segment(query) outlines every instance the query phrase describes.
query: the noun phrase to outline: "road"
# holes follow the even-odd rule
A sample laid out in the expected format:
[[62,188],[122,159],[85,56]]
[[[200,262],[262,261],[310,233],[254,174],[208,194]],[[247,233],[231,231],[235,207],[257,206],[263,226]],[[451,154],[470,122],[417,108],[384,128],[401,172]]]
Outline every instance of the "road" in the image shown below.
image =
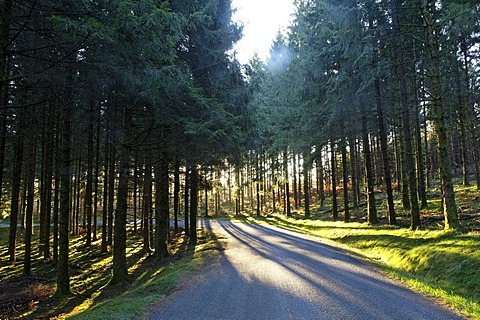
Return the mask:
[[274,227],[222,221],[203,222],[216,233],[225,235],[228,239],[227,249],[214,263],[210,264],[200,273],[195,273],[193,280],[184,285],[183,289],[168,298],[150,315],[148,319],[240,319],[244,320],[257,319],[436,319],[462,319],[461,317],[423,296],[408,289],[389,279],[368,263],[346,254],[340,250],[309,237]]

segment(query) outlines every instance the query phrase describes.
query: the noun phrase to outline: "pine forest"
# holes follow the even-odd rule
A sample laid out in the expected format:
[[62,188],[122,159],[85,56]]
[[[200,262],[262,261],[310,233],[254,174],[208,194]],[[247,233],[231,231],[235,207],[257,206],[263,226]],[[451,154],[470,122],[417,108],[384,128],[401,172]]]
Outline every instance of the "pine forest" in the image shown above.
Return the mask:
[[[246,65],[238,62],[234,45],[242,38],[242,23],[232,20],[235,9],[230,0],[111,0],[107,1],[1,0],[0,5],[0,318],[46,318],[67,314],[99,292],[101,302],[122,291],[122,284],[141,281],[135,268],[152,273],[175,265],[180,258],[209,248],[216,237],[203,227],[208,219],[232,219],[294,225],[298,222],[322,221],[334,226],[331,232],[353,225],[391,233],[440,232],[442,237],[468,237],[471,245],[462,268],[466,278],[478,278],[480,233],[480,4],[475,0],[296,0],[290,26],[278,33],[265,60],[256,53]],[[466,289],[468,315],[480,317],[479,282]]]

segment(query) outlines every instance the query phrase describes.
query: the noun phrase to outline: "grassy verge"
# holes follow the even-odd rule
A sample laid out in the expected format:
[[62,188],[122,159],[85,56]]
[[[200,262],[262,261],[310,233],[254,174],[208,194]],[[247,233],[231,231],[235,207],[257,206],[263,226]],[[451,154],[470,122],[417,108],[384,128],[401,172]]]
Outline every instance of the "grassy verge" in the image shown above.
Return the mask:
[[480,234],[476,233],[461,234],[437,230],[419,231],[411,231],[407,229],[387,226],[375,227],[360,223],[350,223],[316,220],[292,219],[278,215],[272,215],[261,219],[247,218],[251,222],[270,223],[288,229],[319,237],[333,242],[370,260],[390,274],[400,279],[416,290],[438,298],[447,304],[463,313],[480,320]]
[[[128,282],[117,285],[110,285],[112,253],[100,253],[99,240],[91,247],[85,249],[83,237],[71,237],[70,242],[70,274],[72,295],[60,300],[54,298],[56,275],[56,269],[52,262],[41,258],[36,251],[32,259],[32,276],[27,278],[22,275],[23,265],[23,249],[19,247],[17,263],[7,262],[7,250],[8,228],[0,227],[0,234],[0,292],[0,319],[18,319],[22,318],[43,319],[138,319],[159,301],[175,289],[180,278],[184,275],[193,272],[223,248],[223,241],[206,232],[198,235],[198,244],[194,247],[188,245],[183,237],[175,238],[170,245],[171,257],[157,261],[155,257],[144,252],[141,235],[131,235],[128,240],[127,259],[130,277]],[[35,230],[33,248],[38,246],[38,230]]]

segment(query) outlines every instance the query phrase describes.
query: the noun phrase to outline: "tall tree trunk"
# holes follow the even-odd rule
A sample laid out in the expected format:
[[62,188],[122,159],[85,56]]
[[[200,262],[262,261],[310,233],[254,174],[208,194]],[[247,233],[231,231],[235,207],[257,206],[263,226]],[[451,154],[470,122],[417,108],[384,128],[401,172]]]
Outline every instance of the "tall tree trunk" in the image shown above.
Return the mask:
[[198,203],[198,173],[196,165],[191,165],[191,186],[190,191],[191,189],[190,199],[191,197],[190,206],[190,238],[189,242],[192,246],[197,244],[197,225]]
[[24,147],[24,123],[25,111],[21,108],[18,123],[18,129],[14,141],[14,159],[12,177],[12,183],[10,215],[9,242],[9,261],[12,262],[16,260],[16,238],[18,218],[20,209],[19,205],[21,186],[23,161]]
[[453,184],[450,159],[448,152],[448,138],[445,117],[445,112],[442,97],[442,86],[440,80],[440,59],[438,54],[439,46],[436,37],[438,32],[434,30],[434,22],[430,8],[435,8],[434,2],[427,0],[422,0],[421,3],[425,29],[426,43],[426,49],[428,54],[429,74],[431,85],[432,107],[434,121],[434,125],[438,138],[438,154],[439,160],[440,178],[442,189],[442,200],[444,209],[445,223],[445,229],[456,229],[460,227],[457,213],[457,209]]
[[174,191],[173,189],[174,195],[173,207],[174,209],[174,233],[178,235],[178,220],[179,208],[180,180],[180,162],[177,160],[175,160],[174,167]]
[[125,107],[124,114],[124,133],[121,141],[119,175],[117,197],[117,201],[115,213],[114,234],[113,260],[112,277],[110,284],[116,284],[127,280],[128,274],[126,256],[126,244],[127,238],[126,225],[127,219],[128,197],[129,170],[130,164],[131,146],[129,145],[132,128],[132,117],[129,110]]
[[333,220],[336,221],[338,220],[338,213],[337,194],[337,186],[336,182],[337,179],[336,174],[337,176],[336,167],[336,162],[335,143],[332,137],[330,142],[331,160],[331,175],[332,197],[332,212]]
[[188,162],[185,168],[185,175],[184,180],[185,178],[184,195],[184,225],[185,235],[189,237],[190,235],[189,215],[190,194],[190,170]]
[[237,163],[235,166],[235,211],[235,215],[239,215],[241,210],[240,197],[241,199],[241,191],[242,185],[240,179],[240,168],[239,161],[237,161]]
[[55,118],[53,114],[53,107],[55,106],[50,105],[49,107],[48,120],[46,134],[46,143],[45,168],[45,175],[44,173],[45,182],[43,187],[44,191],[44,195],[43,199],[45,202],[45,215],[44,238],[43,251],[45,259],[49,259],[51,250],[50,246],[50,242],[52,207],[52,187],[54,166],[55,142],[54,128],[55,124]]
[[[0,145],[0,200],[1,202],[2,189],[3,185],[4,165],[6,141],[7,125],[7,109],[9,101],[8,96],[8,86],[9,84],[7,80],[9,77],[9,57],[10,35],[10,27],[12,15],[12,10],[13,0],[4,0],[0,6],[0,105],[1,114]],[[14,230],[11,231],[16,231],[16,225]]]
[[311,215],[310,212],[310,198],[309,181],[309,177],[310,165],[309,167],[310,156],[309,154],[306,150],[303,154],[303,167],[304,185],[303,183],[304,191],[304,202],[305,214],[305,218],[309,219]]
[[98,214],[99,184],[100,166],[100,131],[101,111],[98,107],[98,115],[97,124],[96,139],[95,162],[94,186],[93,214],[93,231],[92,240],[95,241],[97,240]]
[[106,253],[108,250],[108,226],[109,190],[109,180],[110,182],[109,174],[110,170],[109,166],[111,153],[110,152],[110,145],[111,147],[109,124],[105,132],[105,143],[104,148],[103,181],[103,187],[102,221],[102,228],[101,251],[102,253]]
[[294,205],[295,209],[298,209],[298,201],[299,197],[298,196],[297,177],[297,158],[295,153],[293,152],[292,156],[293,166],[292,165],[293,170],[292,177],[293,183],[293,187]]
[[161,259],[169,255],[168,248],[169,216],[169,184],[168,167],[169,165],[168,160],[165,155],[161,153],[157,164],[155,167],[155,205],[156,233],[156,237],[155,254],[157,259]]
[[290,197],[289,182],[288,163],[288,152],[284,150],[283,157],[284,164],[283,166],[284,170],[285,188],[285,203],[286,213],[287,217],[291,217],[291,212]]
[[7,137],[7,111],[9,103],[8,87],[0,85],[0,108],[1,112],[0,117],[1,117],[0,122],[0,209],[3,207],[2,196],[4,177],[5,157]]
[[[61,149],[61,143],[62,135],[61,133],[57,133],[55,139],[55,144],[56,148],[55,155],[55,162],[54,177],[55,181],[54,186],[54,193],[53,198],[54,198],[52,222],[53,222],[53,242],[52,246],[53,254],[53,261],[55,266],[59,265],[58,264],[59,227],[59,203],[61,176],[60,170],[61,164],[61,156],[62,158]],[[60,131],[61,127],[58,120],[56,123],[56,132]]]
[[26,200],[25,227],[25,242],[24,240],[25,249],[23,269],[23,274],[28,277],[31,273],[31,256],[32,244],[33,222],[33,216],[35,196],[35,179],[36,145],[35,133],[33,129],[34,128],[33,119],[30,121],[28,150],[27,155],[26,184],[27,196]]
[[375,92],[377,112],[377,116],[379,128],[379,134],[380,138],[381,150],[383,162],[383,168],[385,180],[385,184],[387,193],[388,213],[389,225],[396,225],[396,215],[394,207],[393,196],[392,184],[391,180],[390,161],[388,151],[387,131],[385,127],[385,123],[383,111],[383,104],[381,98],[380,83],[378,79],[376,79],[374,84],[375,86]]
[[462,37],[461,44],[461,49],[463,56],[464,61],[463,62],[464,76],[463,76],[465,84],[466,95],[465,104],[466,109],[467,125],[471,130],[469,130],[469,139],[472,145],[472,149],[471,151],[473,160],[477,189],[480,189],[480,165],[479,142],[477,130],[478,127],[476,123],[476,116],[475,112],[471,98],[470,86],[469,65],[469,51],[467,46],[466,37]]
[[347,154],[347,145],[344,137],[342,137],[341,144],[341,150],[342,166],[343,186],[344,208],[344,222],[350,222],[349,198],[348,187],[348,175]]
[[93,101],[91,101],[89,105],[88,112],[87,139],[87,172],[85,194],[85,199],[86,219],[87,217],[86,226],[86,247],[90,247],[92,243],[92,214],[93,210],[92,206],[93,190],[93,181],[94,143],[94,110]]
[[375,198],[373,177],[371,156],[368,129],[367,116],[365,108],[363,104],[360,104],[361,121],[362,133],[362,137],[363,149],[365,161],[364,165],[365,167],[366,184],[367,196],[367,222],[373,225],[378,224],[378,219]]
[[397,41],[394,41],[395,45],[395,52],[394,52],[397,63],[397,73],[400,89],[402,112],[402,121],[404,140],[405,167],[409,185],[409,191],[411,206],[411,221],[410,228],[413,230],[417,229],[421,227],[420,215],[418,203],[417,175],[416,174],[413,147],[413,139],[411,127],[410,110],[408,99],[408,94],[405,76],[406,72],[404,64],[404,54],[402,46],[402,42],[403,36],[400,28],[399,15],[400,5],[397,0],[393,0],[392,20]]
[[419,117],[420,111],[420,106],[419,102],[418,91],[415,87],[416,101],[416,109],[414,113],[415,137],[415,147],[417,155],[416,160],[418,171],[417,169],[418,177],[418,193],[420,200],[421,205],[420,206],[421,209],[425,209],[428,207],[427,198],[426,188],[425,165],[422,145],[421,132],[420,121]]
[[271,187],[272,199],[272,210],[274,214],[276,211],[276,199],[275,195],[276,191],[277,179],[275,175],[275,170],[277,166],[277,162],[276,164],[277,159],[276,157],[272,155],[271,162],[272,160],[271,171],[272,169],[271,175],[272,173],[272,183]]
[[150,151],[146,151],[144,161],[145,166],[143,192],[143,220],[144,218],[143,227],[143,251],[147,253],[152,253],[150,242],[150,218],[152,214],[152,172],[151,155]]
[[69,69],[67,77],[66,86],[61,115],[61,149],[60,172],[60,198],[59,221],[59,249],[57,269],[57,286],[55,296],[62,297],[70,294],[69,263],[69,235],[68,231],[70,204],[70,181],[71,161],[70,157],[71,147],[71,121],[74,103],[73,98],[73,82],[75,74],[75,70]]
[[110,135],[109,158],[108,156],[109,161],[108,170],[109,168],[108,179],[108,199],[107,204],[108,202],[107,219],[107,246],[111,246],[113,242],[113,229],[114,207],[114,203],[115,181],[115,172],[116,152],[116,148],[113,143],[112,139],[113,139],[111,131]]
[[354,211],[359,208],[358,207],[358,194],[357,190],[358,184],[358,176],[356,168],[357,168],[357,164],[358,158],[357,160],[356,145],[356,139],[355,137],[352,133],[349,137],[350,160],[350,161],[352,188],[352,197],[353,195],[352,203]]
[[256,194],[256,213],[257,217],[261,216],[261,211],[260,206],[261,208],[260,197],[260,191],[261,173],[259,161],[259,157],[257,152],[256,154],[256,174],[255,178]]

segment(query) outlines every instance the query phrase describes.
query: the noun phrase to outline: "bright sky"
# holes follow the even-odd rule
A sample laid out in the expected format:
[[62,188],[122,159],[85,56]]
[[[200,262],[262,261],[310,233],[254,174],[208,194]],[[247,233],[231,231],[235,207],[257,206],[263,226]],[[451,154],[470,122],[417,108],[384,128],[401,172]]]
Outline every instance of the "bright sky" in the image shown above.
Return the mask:
[[271,45],[279,29],[284,29],[288,26],[294,11],[293,0],[232,0],[232,7],[238,9],[233,18],[234,21],[240,21],[244,23],[243,38],[236,44],[237,56],[240,63],[247,63],[257,51],[261,59],[265,60],[268,56]]

